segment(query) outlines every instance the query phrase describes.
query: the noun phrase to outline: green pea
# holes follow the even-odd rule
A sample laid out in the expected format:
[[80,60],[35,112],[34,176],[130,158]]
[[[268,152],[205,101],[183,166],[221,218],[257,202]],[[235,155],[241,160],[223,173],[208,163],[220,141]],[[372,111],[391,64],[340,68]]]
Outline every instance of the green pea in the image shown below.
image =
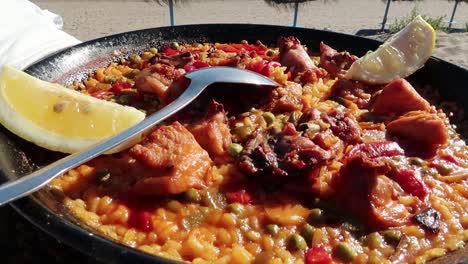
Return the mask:
[[205,217],[205,216],[203,213],[199,212],[195,212],[195,213],[190,214],[183,218],[181,222],[182,226],[187,230],[190,230],[192,227],[200,225],[204,221]]
[[171,48],[177,50],[180,46],[178,42],[172,42],[170,45]]
[[131,103],[133,98],[132,97],[132,96],[127,94],[123,94],[118,97],[117,101],[121,104],[127,105]]
[[341,242],[337,244],[335,248],[335,253],[337,257],[346,262],[349,262],[353,260],[357,255],[356,251],[352,247],[351,245],[345,242]]
[[198,190],[194,189],[195,188],[191,188],[185,192],[185,199],[190,202],[197,203],[199,203],[201,200],[201,196]]
[[95,175],[96,179],[100,182],[104,182],[110,179],[110,172],[106,169],[102,169],[98,171],[97,171]]
[[301,236],[305,239],[308,244],[311,242],[313,235],[315,231],[315,229],[312,225],[308,224],[305,224],[302,229],[301,232]]
[[366,245],[373,249],[380,248],[383,246],[383,241],[382,237],[379,233],[375,232],[368,235],[367,236],[365,241]]
[[265,231],[272,236],[274,236],[278,235],[278,234],[280,230],[279,226],[275,224],[269,224],[265,226]]
[[245,40],[241,40],[240,43],[243,44],[248,44],[248,41],[244,39]]
[[110,83],[111,84],[115,83],[118,79],[117,77],[111,74],[110,75],[106,75],[104,78],[104,82],[106,83]]
[[234,129],[234,133],[243,141],[248,139],[252,132],[253,132],[251,127],[247,126],[239,126],[241,127],[237,127]]
[[290,115],[288,119],[288,122],[290,122],[294,124],[294,125],[298,125],[297,124],[302,115],[302,112],[298,111],[293,111]]
[[168,203],[167,201],[166,208],[169,210],[173,212],[177,212],[182,208],[182,204],[179,201],[175,200],[170,200]]
[[307,248],[307,244],[303,237],[298,234],[293,234],[293,235],[289,237],[287,244],[288,249],[295,250],[293,249],[303,250]]
[[280,133],[282,130],[283,132],[284,124],[281,120],[276,119],[272,124],[269,129],[270,129],[271,133],[276,134]]
[[251,241],[257,241],[261,237],[260,233],[256,232],[257,231],[250,230],[245,233],[245,237]]
[[227,208],[229,211],[235,214],[240,214],[244,210],[244,206],[241,204],[236,202],[236,203],[229,204]]
[[154,47],[152,47],[149,49],[149,53],[150,52],[154,54],[157,54],[158,53],[158,49]]
[[411,165],[422,166],[424,164],[424,160],[420,159],[422,158],[414,157],[410,157],[408,160]]
[[315,208],[311,210],[309,215],[308,218],[308,222],[313,225],[317,225],[322,224],[325,222],[325,216],[324,211],[318,208]]
[[282,114],[280,114],[276,116],[276,120],[277,120],[284,123],[285,121],[286,123],[289,118],[289,116]]
[[141,58],[140,56],[136,54],[133,54],[129,56],[129,61],[132,63],[137,63],[141,62]]
[[275,120],[276,119],[274,114],[270,112],[264,112],[262,115],[262,116],[266,122],[268,124],[266,125],[271,125]]
[[136,77],[140,72],[141,71],[137,69],[133,69],[133,70],[125,75],[127,78],[132,78],[132,79]]
[[385,241],[387,241],[387,243],[394,244],[398,243],[401,239],[402,234],[401,233],[400,231],[396,230],[389,230],[382,232],[383,237],[384,236]]
[[205,206],[201,206],[200,205],[199,210],[202,214],[208,214],[210,211],[211,210],[207,207]]
[[228,153],[232,156],[234,157],[239,155],[242,151],[243,149],[242,145],[241,145],[237,143],[231,143],[228,147]]
[[141,56],[142,58],[147,60],[153,57],[154,55],[152,52],[146,51],[144,52],[143,52]]
[[[353,221],[354,222],[346,221],[344,222],[343,222],[341,226],[343,230],[344,230],[348,231],[352,233],[357,233],[363,231],[364,227],[358,223]],[[327,218],[328,220],[330,215],[328,212],[327,214]]]

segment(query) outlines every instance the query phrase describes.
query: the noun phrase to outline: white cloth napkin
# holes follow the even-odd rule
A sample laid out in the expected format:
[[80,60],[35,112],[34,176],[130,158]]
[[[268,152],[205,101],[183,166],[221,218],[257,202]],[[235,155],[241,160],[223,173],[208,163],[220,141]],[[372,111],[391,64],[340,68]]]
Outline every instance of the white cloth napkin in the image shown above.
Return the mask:
[[61,49],[80,43],[78,39],[62,31],[63,22],[61,17],[47,10],[43,10],[34,4],[26,0],[1,0],[0,17],[0,69],[7,64],[15,67],[19,69],[23,69],[41,58]]

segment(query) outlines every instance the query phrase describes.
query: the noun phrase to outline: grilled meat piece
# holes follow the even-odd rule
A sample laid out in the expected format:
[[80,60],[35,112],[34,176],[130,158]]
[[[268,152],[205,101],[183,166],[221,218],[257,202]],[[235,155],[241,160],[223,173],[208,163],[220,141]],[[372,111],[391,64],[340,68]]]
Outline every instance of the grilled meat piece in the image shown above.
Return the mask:
[[226,158],[227,148],[232,141],[229,126],[227,122],[227,117],[223,105],[215,101],[213,101],[209,104],[207,113],[204,118],[192,124],[188,128],[202,148],[206,150],[214,159],[222,159]]
[[320,62],[319,66],[325,69],[331,76],[336,77],[343,77],[354,62],[359,58],[353,55],[346,51],[339,52],[322,42],[320,44]]
[[401,116],[387,124],[387,133],[392,136],[396,137],[402,144],[405,149],[406,150],[411,152],[413,148],[424,149],[423,153],[426,153],[430,156],[434,155],[437,149],[448,142],[449,138],[448,130],[443,120],[438,115],[421,111],[413,111]]
[[431,109],[430,105],[424,98],[420,96],[410,83],[404,79],[398,79],[391,82],[385,86],[380,94],[376,97],[372,112],[373,111],[376,114],[386,115],[393,114],[397,115],[416,110],[428,111]]
[[167,56],[162,53],[158,53],[154,56],[148,61],[152,64],[162,63],[163,64],[171,65],[177,68],[181,68],[186,65],[194,61],[194,59],[193,55],[189,52],[185,52],[183,53],[171,56]]
[[[290,36],[291,37],[280,38],[278,41],[278,46],[280,51],[279,58],[280,63],[288,68],[291,73],[293,78],[297,76],[301,73],[307,77],[307,81],[313,82],[319,77],[325,76],[327,73],[318,67],[317,67],[308,54],[305,48],[296,37]],[[306,75],[305,72],[309,72]]]
[[366,92],[368,87],[361,83],[356,81],[346,80],[342,79],[338,79],[331,88],[331,98],[340,99],[341,101],[346,100],[350,101],[356,104],[360,108],[367,108],[370,102],[371,94]]
[[142,70],[135,78],[135,85],[136,89],[143,92],[147,92],[154,93],[158,96],[160,100],[165,101],[168,96],[167,91],[170,85],[175,81],[180,79],[184,75],[173,66],[161,63],[156,64]]
[[140,162],[152,172],[151,176],[146,177],[137,181],[131,190],[134,195],[145,196],[176,194],[183,192],[191,188],[202,188],[208,186],[207,175],[211,167],[211,161],[207,152],[201,148],[191,133],[183,126],[179,122],[175,122],[168,126],[162,126],[153,131],[145,140],[129,149],[129,154],[139,162]]
[[372,229],[376,229],[401,226],[405,224],[409,223],[412,215],[407,207],[399,202],[398,198],[405,194],[399,185],[384,175],[391,169],[389,165],[376,159],[372,159],[367,157],[360,152],[346,161],[345,165],[341,168],[339,176],[335,179],[336,204],[352,215],[357,217],[367,226]]

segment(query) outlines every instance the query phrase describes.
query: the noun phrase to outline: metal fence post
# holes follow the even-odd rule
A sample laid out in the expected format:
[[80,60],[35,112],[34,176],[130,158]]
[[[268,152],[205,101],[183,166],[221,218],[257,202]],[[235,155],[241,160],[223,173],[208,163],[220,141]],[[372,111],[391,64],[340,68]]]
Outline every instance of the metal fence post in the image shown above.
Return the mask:
[[387,0],[386,8],[385,11],[382,23],[381,31],[384,31],[387,20],[388,13],[390,5],[392,0]]
[[454,18],[456,11],[459,1],[460,0],[456,0],[455,3],[452,14],[450,19],[448,28],[449,30],[451,29]]
[[174,18],[173,2],[173,0],[169,0],[169,5],[170,21],[170,25],[173,26],[175,25]]
[[299,1],[296,0],[295,3],[294,18],[293,23],[293,27],[297,27],[298,10],[299,5]]

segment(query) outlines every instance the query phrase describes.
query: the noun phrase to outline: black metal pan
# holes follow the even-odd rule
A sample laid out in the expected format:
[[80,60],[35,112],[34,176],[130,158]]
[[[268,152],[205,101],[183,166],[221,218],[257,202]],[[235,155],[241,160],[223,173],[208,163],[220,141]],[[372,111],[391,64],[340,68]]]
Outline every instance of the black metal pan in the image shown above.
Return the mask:
[[[249,41],[261,40],[264,44],[275,43],[278,37],[293,35],[297,37],[313,51],[318,51],[320,40],[339,50],[347,50],[358,56],[362,56],[367,51],[377,48],[380,42],[355,36],[311,29],[264,25],[226,24],[209,24],[207,25],[192,25],[149,29],[119,34],[86,42],[59,52],[40,61],[26,69],[27,72],[42,79],[66,85],[83,78],[98,67],[105,66],[118,58],[112,55],[115,50],[121,52],[120,56],[141,51],[150,47],[160,47],[174,41],[181,43],[206,42],[238,42],[245,39]],[[46,188],[31,196],[17,201],[12,205],[17,211],[34,224],[59,240],[105,263],[174,263],[167,260],[155,257],[111,241],[91,232],[71,215],[57,200],[55,195]],[[23,141],[0,126],[0,182],[20,177],[62,156],[61,154],[48,151]],[[464,103],[468,95],[468,71],[460,67],[432,57],[423,68],[413,75],[412,79],[420,84],[429,84],[438,91],[443,99],[457,102],[464,107],[465,112],[468,113],[468,104]],[[468,250],[463,249],[436,260],[432,263],[460,263],[468,260]]]

